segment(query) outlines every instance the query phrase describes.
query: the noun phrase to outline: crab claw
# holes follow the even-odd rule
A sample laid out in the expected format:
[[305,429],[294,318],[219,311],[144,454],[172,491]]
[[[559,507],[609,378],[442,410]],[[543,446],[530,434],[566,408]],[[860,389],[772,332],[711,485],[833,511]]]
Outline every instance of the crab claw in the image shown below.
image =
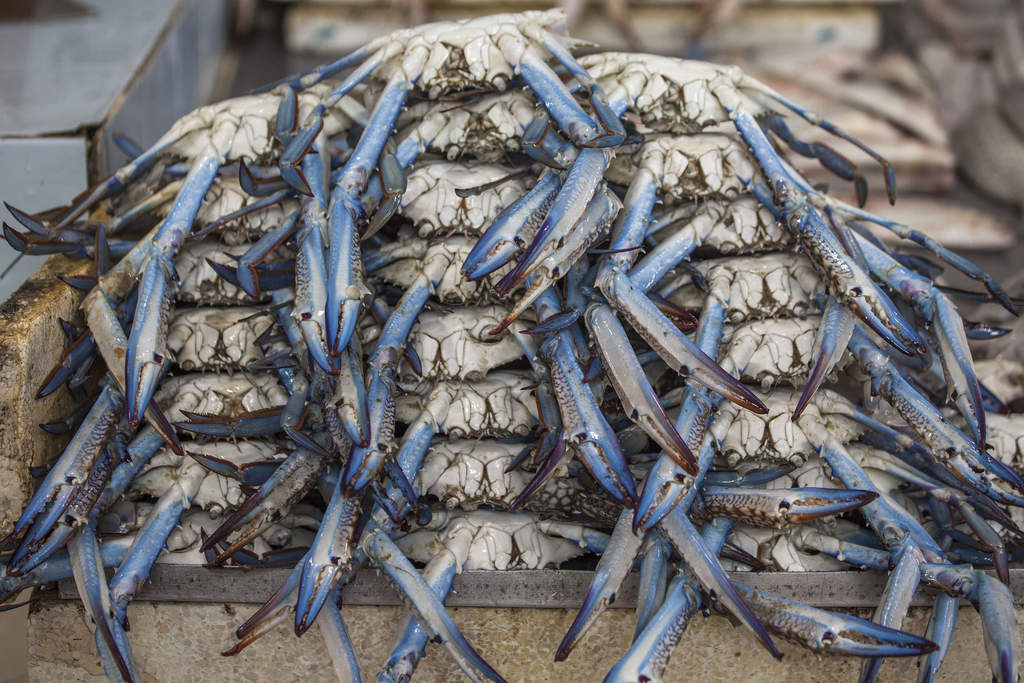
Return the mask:
[[589,386],[583,382],[583,375],[576,360],[569,340],[564,332],[545,340],[541,348],[541,354],[549,363],[552,383],[562,416],[562,422],[567,445],[578,453],[591,474],[608,493],[628,508],[632,508],[635,504],[637,494],[632,474],[629,470],[615,434],[601,412]]
[[937,648],[919,661],[920,670],[918,679],[919,683],[931,683],[935,678],[944,660],[950,644],[956,623],[959,610],[960,600],[959,596],[950,595],[946,593],[939,593],[936,597],[927,631],[927,637],[936,644]]
[[915,656],[930,653],[939,647],[927,639],[854,616],[826,611],[766,594],[738,583],[732,582],[738,593],[763,621],[768,630],[782,637],[797,641],[815,653],[842,656],[871,657],[898,657]]
[[231,656],[236,655],[287,618],[290,611],[295,607],[296,592],[302,565],[295,565],[279,589],[250,617],[235,632],[239,642],[227,650],[222,652],[222,656]]
[[313,190],[306,173],[308,165],[302,163],[313,147],[323,127],[323,111],[322,106],[318,106],[311,114],[309,124],[301,127],[288,143],[279,160],[279,166],[282,178],[297,192],[304,195],[313,195]]
[[601,614],[614,600],[623,580],[629,572],[644,540],[644,533],[638,534],[633,531],[631,523],[632,515],[628,510],[623,510],[617,521],[607,547],[601,556],[584,600],[573,622],[556,650],[555,661],[564,661]]
[[395,423],[394,381],[387,371],[375,367],[370,363],[367,396],[370,431],[366,446],[357,446],[352,452],[345,466],[341,479],[347,495],[355,495],[375,479],[384,459],[390,455],[393,449],[392,443]]
[[840,359],[852,335],[855,324],[852,314],[833,298],[829,297],[825,309],[820,326],[817,330],[812,351],[813,363],[806,385],[797,403],[791,419],[797,421],[830,371]]
[[54,464],[13,527],[10,538],[22,540],[9,562],[8,572],[17,575],[19,571],[18,567],[31,558],[44,538],[51,532],[88,478],[91,470],[99,457],[119,419],[123,398],[111,381],[101,392],[74,437]]
[[132,430],[137,427],[153,396],[158,380],[162,375],[162,366],[169,356],[166,346],[166,336],[173,296],[171,281],[175,277],[173,261],[166,255],[154,249],[146,265],[140,286],[137,306],[125,356],[126,385],[125,389],[127,417]]
[[328,219],[328,229],[330,236],[327,296],[325,313],[328,346],[336,353],[347,345],[355,329],[361,302],[367,293],[361,282],[361,260],[359,242],[356,227],[356,221],[362,210],[358,200],[351,200],[341,190],[336,190],[332,195]]
[[966,420],[974,436],[979,451],[985,450],[985,413],[980,384],[976,376],[964,323],[956,307],[945,293],[941,291],[929,280],[905,268],[869,240],[860,238],[860,247],[872,272],[911,303],[923,318],[932,323],[949,394]]
[[[562,251],[562,244],[569,240],[586,245],[579,251],[580,256],[596,241],[596,235],[588,239],[587,233],[600,226],[592,217],[589,225],[583,223],[585,214],[597,208],[594,201],[602,194],[615,198],[615,213],[622,204],[608,190],[602,193],[603,175],[607,167],[609,157],[607,152],[594,149],[586,149],[581,151],[553,202],[550,210],[540,225],[533,239],[524,251],[515,267],[500,280],[494,289],[501,295],[506,295],[522,283],[526,277],[549,258],[547,251]],[[570,263],[564,266],[564,271],[569,271]],[[614,213],[608,219],[608,223],[614,217]]]
[[696,461],[693,454],[666,414],[633,351],[625,331],[610,307],[605,304],[594,303],[589,306],[586,313],[587,326],[593,336],[607,375],[629,418],[637,424],[689,474],[697,474]]
[[295,613],[295,633],[300,636],[311,626],[330,595],[342,572],[348,568],[353,560],[353,545],[355,531],[361,512],[360,498],[343,496],[340,477],[335,481],[332,495],[313,543],[300,563],[301,569]]
[[188,455],[199,462],[209,470],[222,476],[234,479],[247,486],[258,486],[264,484],[282,462],[275,460],[267,460],[250,462],[239,465],[228,460],[202,453],[189,451]]
[[134,682],[140,680],[136,673],[131,651],[126,635],[112,608],[110,594],[106,582],[100,550],[92,527],[87,524],[67,543],[71,565],[78,591],[96,627],[96,646],[108,678]]
[[286,510],[303,497],[315,483],[325,464],[326,460],[320,453],[297,448],[285,461],[278,465],[271,475],[252,492],[246,499],[204,542],[200,549],[203,553],[230,539],[228,545],[210,564],[214,566],[223,562],[234,552],[244,546],[261,533]]
[[[558,240],[555,247],[546,256],[519,270],[510,271],[496,286],[496,290],[504,295],[524,281],[528,282],[526,293],[519,298],[512,310],[500,324],[489,332],[493,335],[498,334],[514,321],[553,284],[570,271],[571,267],[586,253],[590,246],[605,236],[621,205],[620,199],[605,187],[586,207],[582,215],[567,234]],[[519,263],[525,263],[525,257]]]
[[267,284],[262,281],[260,277],[261,273],[257,268],[271,252],[289,239],[295,230],[300,212],[296,212],[291,215],[279,226],[267,232],[239,258],[236,275],[239,287],[253,298],[259,298],[261,291],[261,285]]
[[323,234],[326,229],[326,217],[322,208],[315,199],[309,199],[303,209],[304,231],[298,240],[299,248],[295,263],[295,296],[293,314],[304,337],[311,357],[320,368],[329,373],[333,371],[327,344],[327,327],[325,321],[325,311],[327,303],[326,264],[324,259]]
[[187,420],[174,423],[179,429],[205,436],[223,436],[246,437],[267,436],[279,433],[282,429],[281,422],[283,407],[279,406],[243,413],[237,416],[210,415],[182,410],[182,414]]
[[370,432],[367,446],[356,446],[343,470],[342,481],[346,495],[354,495],[375,479],[383,460],[392,452],[395,422],[394,376],[411,329],[430,294],[432,286],[426,275],[421,275],[408,289],[391,313],[378,338],[377,345],[369,360],[367,399]]
[[560,151],[566,143],[558,133],[550,118],[546,115],[542,115],[533,119],[524,129],[521,138],[521,144],[524,152],[533,160],[555,170],[564,170],[564,165],[559,161]]
[[550,172],[543,175],[527,193],[504,209],[475,243],[462,266],[462,271],[468,280],[475,280],[490,274],[509,261],[525,243],[526,235],[535,230],[548,212],[561,185],[560,174]]
[[[508,506],[509,511],[515,511],[522,507],[547,481],[553,474],[567,452],[566,443],[560,431],[548,433],[555,437],[555,442],[533,478],[514,500]],[[530,452],[532,448],[528,447],[523,451]]]
[[357,445],[365,447],[369,445],[370,435],[370,426],[367,408],[366,384],[363,378],[361,349],[356,338],[342,350],[334,392],[331,399],[331,405],[335,407],[338,416],[349,438]]
[[[694,482],[683,476],[673,461],[662,458],[652,467],[645,480],[637,505],[633,520],[633,527],[635,531],[650,529],[656,525],[679,504],[683,504],[684,497],[688,492],[693,496]],[[712,440],[705,439],[698,455],[698,464],[710,463],[713,453]]]
[[982,619],[986,653],[993,676],[1000,682],[1012,683],[1019,680],[1019,665],[1021,658],[1021,636],[1010,590],[1006,585],[995,578],[980,572],[975,572],[977,606]]
[[411,604],[418,616],[420,624],[447,649],[460,668],[472,679],[480,677],[495,681],[505,680],[474,650],[448,614],[437,595],[382,528],[368,529],[359,545],[374,564],[388,575]]
[[91,332],[85,331],[67,348],[61,359],[54,367],[43,381],[42,385],[36,395],[37,399],[42,398],[56,391],[63,383],[71,378],[82,363],[87,362],[92,357],[96,350],[96,344]]
[[689,520],[685,511],[680,511],[678,507],[662,519],[661,528],[677,552],[681,555],[702,585],[742,623],[749,628],[757,639],[775,659],[781,659],[782,655],[772,640],[765,627],[731,582],[717,558],[717,553],[713,553]]
[[767,407],[752,391],[723,369],[675,326],[641,290],[634,285],[627,274],[615,270],[609,278],[599,284],[607,299],[669,366],[682,375],[691,377],[704,386],[741,406],[759,414],[767,414]]
[[782,528],[805,523],[857,509],[879,497],[879,493],[852,489],[833,489],[810,487],[791,489],[756,489],[741,487],[704,486],[701,496],[701,503],[708,516],[732,518],[756,526]]
[[380,156],[379,167],[379,172],[381,180],[381,192],[382,196],[375,213],[371,218],[360,239],[365,240],[379,231],[390,219],[401,205],[402,198],[407,188],[407,177],[404,169],[394,154],[386,152]]

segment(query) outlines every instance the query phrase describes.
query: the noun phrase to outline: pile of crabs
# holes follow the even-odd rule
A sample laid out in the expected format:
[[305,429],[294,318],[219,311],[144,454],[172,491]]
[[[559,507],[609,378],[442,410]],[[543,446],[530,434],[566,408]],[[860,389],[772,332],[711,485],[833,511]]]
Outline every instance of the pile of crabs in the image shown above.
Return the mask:
[[[120,140],[132,161],[64,209],[35,216],[11,208],[20,228],[4,226],[7,240],[24,251],[91,257],[96,276],[67,279],[86,290],[83,330],[67,326],[69,346],[39,394],[66,388],[82,402],[76,414],[47,429],[74,433],[67,448],[42,470],[37,492],[4,542],[2,595],[73,576],[95,627],[95,644],[110,679],[138,680],[126,628],[126,609],[157,561],[224,566],[272,564],[293,567],[282,587],[237,630],[236,654],[281,621],[301,634],[317,623],[342,681],[360,677],[338,604],[359,568],[374,567],[388,575],[411,606],[379,681],[410,677],[433,638],[475,679],[501,679],[462,635],[442,604],[461,570],[541,569],[589,553],[597,567],[588,594],[554,658],[566,659],[636,567],[640,573],[636,634],[607,680],[658,680],[694,612],[713,608],[733,616],[776,658],[775,637],[798,642],[819,653],[865,657],[863,680],[873,680],[886,656],[919,656],[925,681],[941,667],[963,599],[981,612],[992,675],[1015,682],[1022,645],[1007,579],[1019,545],[1023,486],[1017,442],[1024,427],[977,379],[967,341],[997,336],[1000,330],[964,322],[952,299],[967,295],[1016,305],[980,268],[909,227],[874,215],[811,186],[790,166],[783,151],[814,157],[865,199],[868,182],[838,150],[795,135],[784,113],[823,129],[878,160],[891,199],[895,183],[887,163],[847,134],[735,68],[644,54],[598,53],[577,59],[558,12],[531,12],[399,30],[333,63],[187,114],[148,150]],[[851,565],[889,574],[874,622],[783,600],[731,581],[727,568],[830,569]],[[935,605],[926,634],[900,631],[910,600],[924,585]],[[939,261],[985,285],[981,294],[938,285]],[[914,245],[911,255],[880,242],[869,223]]]

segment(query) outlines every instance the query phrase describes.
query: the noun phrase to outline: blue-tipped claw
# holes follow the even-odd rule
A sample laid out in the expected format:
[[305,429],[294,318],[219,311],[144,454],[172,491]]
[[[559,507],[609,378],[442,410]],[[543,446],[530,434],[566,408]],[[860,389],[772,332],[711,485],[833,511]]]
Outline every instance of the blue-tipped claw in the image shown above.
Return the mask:
[[360,545],[374,564],[388,575],[415,610],[423,627],[446,648],[463,671],[472,678],[482,677],[494,681],[505,680],[474,650],[446,611],[442,602],[383,529],[368,529]]

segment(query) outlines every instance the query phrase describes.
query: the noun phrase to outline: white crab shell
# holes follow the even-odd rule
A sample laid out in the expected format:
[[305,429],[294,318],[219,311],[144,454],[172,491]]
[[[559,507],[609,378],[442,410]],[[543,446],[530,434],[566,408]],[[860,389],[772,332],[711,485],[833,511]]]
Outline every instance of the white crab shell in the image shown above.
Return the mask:
[[513,173],[513,169],[496,164],[476,163],[468,165],[444,161],[419,163],[409,174],[400,213],[412,221],[420,237],[451,233],[478,234],[491,225],[500,212],[527,192],[531,183],[521,177],[512,178],[496,186],[465,197],[458,197],[456,190],[473,188],[503,179]]
[[[385,82],[401,74],[434,101],[444,93],[476,88],[504,90],[517,72],[519,64],[527,50],[537,50],[542,31],[564,31],[565,15],[561,9],[496,15],[456,21],[437,22],[399,30],[368,43],[365,48],[368,54],[383,50],[384,63],[374,73],[375,80]],[[559,39],[573,47],[577,42],[567,38]],[[414,73],[421,73],[418,79],[409,78]]]
[[464,382],[439,382],[425,395],[408,393],[398,397],[395,404],[396,417],[399,422],[411,423],[425,415],[435,424],[437,432],[456,438],[483,436],[524,436],[531,433],[537,423],[537,411],[533,393],[524,389],[534,383],[531,375],[507,371],[496,371],[479,380]]
[[[244,244],[256,240],[268,231],[281,225],[287,217],[300,208],[299,199],[287,198],[280,202],[243,215],[223,225],[215,234],[216,238],[228,245]],[[218,219],[263,199],[247,194],[240,186],[236,176],[218,177],[208,191],[195,221],[197,230]]]
[[272,317],[261,309],[254,307],[203,307],[177,309],[168,327],[167,346],[174,354],[177,365],[187,371],[211,369],[243,368],[252,363],[263,359],[263,354],[254,341],[274,323]]
[[466,236],[454,235],[438,240],[428,240],[421,238],[404,239],[383,246],[380,251],[389,258],[389,263],[371,273],[368,279],[387,282],[406,290],[422,273],[427,272],[438,277],[438,283],[433,294],[443,304],[458,304],[493,303],[499,299],[492,292],[493,286],[512,268],[510,264],[479,280],[469,281],[462,275],[461,268],[477,240]]
[[[435,440],[425,458],[416,482],[420,495],[433,495],[447,508],[475,509],[481,505],[506,507],[521,493],[532,478],[532,473],[518,469],[510,472],[504,471],[523,448],[522,444],[506,443],[489,439],[476,440],[460,439]],[[541,498],[555,498],[557,502],[569,503],[569,491],[560,482],[567,474],[566,466],[560,465],[551,479],[537,495]]]
[[468,155],[484,162],[496,162],[504,158],[510,153],[522,150],[521,139],[525,128],[537,115],[537,103],[528,93],[521,90],[510,90],[454,104],[450,102],[426,103],[419,108],[413,107],[402,118],[414,117],[417,122],[409,135],[419,135],[429,151],[440,154],[451,162]]
[[728,107],[736,109],[741,106],[752,115],[766,110],[763,105],[743,92],[742,88],[761,86],[737,67],[649,54],[607,52],[583,56],[579,61],[613,100],[617,88],[625,89],[631,103],[630,110],[638,114],[646,127],[659,132],[688,133],[729,120]]
[[239,373],[215,375],[189,373],[168,378],[162,383],[154,398],[163,407],[165,415],[171,422],[183,420],[182,410],[207,414],[236,416],[242,413],[282,406],[287,402],[288,394],[272,373]]
[[538,569],[550,566],[557,567],[566,561],[583,554],[583,550],[577,542],[549,534],[548,530],[558,525],[538,521],[535,515],[524,513],[477,511],[469,513],[456,513],[450,516],[434,515],[446,522],[443,530],[439,532],[427,526],[395,540],[399,547],[411,560],[426,562],[445,551],[453,554],[460,570],[495,570]]
[[693,264],[707,279],[708,295],[689,284],[691,275],[685,274],[670,286],[680,287],[670,295],[670,300],[686,309],[701,309],[705,296],[714,296],[724,305],[727,319],[733,322],[762,318],[773,318],[801,316],[818,311],[810,295],[824,289],[820,279],[809,260],[803,254],[783,253],[771,253],[766,255],[711,259]]
[[[510,311],[500,305],[422,311],[407,343],[417,353],[422,365],[422,379],[454,379],[473,380],[482,378],[490,371],[523,358],[522,348],[511,334],[490,335],[489,331],[498,325]],[[371,348],[381,329],[375,324],[360,329],[360,339],[364,348]],[[403,381],[417,381],[417,377],[403,364],[402,369]]]
[[[243,159],[252,162],[280,155],[284,148],[275,134],[275,123],[283,97],[282,91],[275,91],[232,98],[197,108],[174,123],[154,146],[158,146],[170,142],[173,155],[188,159],[199,158],[211,141],[227,162]],[[352,120],[344,111],[362,108],[349,98],[325,112],[323,128],[328,136],[333,136],[351,128]],[[298,93],[298,121],[302,122],[332,89],[331,85],[323,83],[308,88]]]
[[772,393],[760,396],[768,409],[768,414],[759,415],[727,401],[722,403],[708,428],[718,442],[718,454],[730,469],[746,459],[782,460],[800,466],[817,453],[817,442],[803,430],[809,424],[822,426],[841,443],[847,443],[859,437],[863,430],[854,420],[836,412],[838,404],[849,405],[841,396],[824,389],[819,390],[806,409],[799,422],[794,423],[791,418],[801,391],[776,388]]
[[710,196],[733,198],[745,193],[747,189],[746,185],[759,171],[747,149],[733,137],[725,134],[706,133],[680,136],[668,135],[649,136],[630,154],[620,153],[615,156],[606,173],[606,179],[627,186],[641,169],[649,171],[660,184],[661,196],[666,199],[679,200],[686,198]]

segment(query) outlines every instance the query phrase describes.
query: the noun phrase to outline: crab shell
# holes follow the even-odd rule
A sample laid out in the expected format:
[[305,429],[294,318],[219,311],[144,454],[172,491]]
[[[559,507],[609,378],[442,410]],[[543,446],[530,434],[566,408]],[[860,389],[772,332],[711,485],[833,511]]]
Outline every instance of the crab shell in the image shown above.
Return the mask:
[[630,154],[616,154],[606,173],[606,179],[627,186],[642,167],[651,170],[660,182],[662,198],[678,201],[685,198],[709,196],[735,198],[747,191],[746,183],[758,174],[758,169],[747,150],[733,136],[709,133],[683,136],[663,135],[648,137]]
[[[176,121],[154,146],[158,146],[167,141],[172,141],[171,150],[174,155],[188,159],[199,157],[212,138],[216,140],[224,158],[229,161],[243,159],[250,162],[279,157],[284,148],[275,133],[275,123],[283,98],[283,91],[275,91],[232,98],[198,108]],[[344,110],[353,105],[353,100],[343,100],[339,105],[328,110],[323,117],[323,130],[330,138],[351,128],[352,120]],[[314,85],[297,94],[298,114],[296,120],[303,121],[331,90],[332,86],[326,83]]]
[[525,128],[537,116],[537,103],[529,94],[521,90],[509,90],[504,92],[488,95],[453,106],[450,102],[433,103],[425,104],[421,123],[415,128],[436,131],[427,143],[427,150],[442,155],[451,162],[468,155],[484,162],[500,161],[512,152],[519,152],[522,148],[521,139]]
[[475,243],[475,238],[454,235],[442,239],[428,240],[420,238],[405,239],[385,245],[380,251],[388,257],[389,263],[373,272],[369,279],[385,282],[406,289],[413,284],[422,272],[441,273],[433,295],[443,304],[479,304],[500,302],[493,292],[493,286],[512,268],[511,264],[504,266],[487,276],[475,281],[467,280],[460,270]]
[[287,401],[287,393],[273,373],[236,373],[215,375],[190,373],[166,378],[154,398],[163,408],[168,419],[173,422],[183,420],[182,410],[212,415],[237,416],[241,413],[267,409],[284,405]]
[[231,307],[225,308],[204,307],[177,309],[168,327],[167,346],[174,353],[177,365],[185,371],[194,371],[206,369],[219,370],[244,367],[263,359],[264,355],[255,343],[256,339],[274,323],[272,317],[260,308],[252,307]]
[[841,443],[847,443],[859,437],[863,430],[854,420],[834,411],[836,404],[850,405],[847,401],[837,394],[824,389],[819,391],[806,409],[799,422],[795,423],[790,419],[800,394],[797,390],[777,389],[770,394],[760,396],[768,409],[768,414],[760,415],[744,409],[730,402],[723,402],[716,412],[709,429],[718,443],[718,455],[729,469],[746,460],[758,461],[762,460],[787,462],[800,466],[817,453],[817,447],[801,426],[811,422],[822,425]]
[[583,554],[583,550],[576,542],[548,534],[535,515],[523,513],[477,511],[470,513],[457,513],[450,516],[435,515],[446,523],[442,531],[425,527],[398,539],[396,543],[411,560],[425,562],[447,549],[457,558],[466,558],[459,570],[500,570],[539,569],[550,566],[556,567],[568,560]]
[[408,175],[407,188],[403,195],[400,213],[412,221],[420,237],[449,233],[478,234],[492,223],[499,213],[527,192],[531,183],[521,177],[512,178],[493,187],[464,197],[459,197],[455,190],[473,188],[504,179],[514,170],[501,165],[476,163],[469,166],[445,161],[435,161],[417,165]]
[[[724,305],[727,319],[733,322],[755,319],[801,316],[818,311],[810,295],[824,289],[820,278],[808,259],[800,254],[771,253],[766,255],[712,259],[695,263],[695,267],[707,278],[708,294],[693,286],[682,286],[669,297],[672,302],[688,309],[701,309],[705,295],[715,296]],[[677,280],[678,284],[689,284],[689,274]]]
[[[447,508],[473,510],[482,505],[506,507],[521,493],[532,478],[532,474],[518,469],[508,472],[507,468],[522,449],[522,445],[493,440],[447,439],[435,440],[424,461],[416,482],[420,495],[433,495]],[[550,480],[536,496],[547,507],[555,507],[571,513],[572,487],[563,482],[569,471],[561,464]]]
[[[416,353],[421,362],[421,372],[416,376],[403,364],[402,382],[416,382],[418,376],[424,380],[449,379],[475,380],[483,377],[490,371],[523,358],[522,348],[511,334],[490,335],[489,331],[498,325],[508,313],[508,309],[500,305],[422,311],[407,343]],[[360,329],[360,340],[365,348],[371,348],[380,331],[380,327],[375,324]]]
[[[446,93],[478,88],[504,90],[516,73],[523,54],[537,45],[543,31],[564,32],[565,14],[561,9],[496,15],[456,21],[436,22],[397,31],[370,42],[366,47],[367,53],[384,50],[384,63],[373,73],[376,80],[385,82],[402,73],[408,81],[410,73],[421,70],[421,75],[415,81],[415,87],[434,101]],[[568,38],[560,38],[571,48],[579,42]]]
[[532,433],[537,424],[537,410],[533,392],[523,390],[534,382],[531,375],[507,371],[495,371],[478,380],[467,382],[440,381],[426,394],[407,393],[397,398],[395,405],[397,422],[411,423],[426,413],[436,426],[436,431],[454,438],[489,436],[525,436]]

